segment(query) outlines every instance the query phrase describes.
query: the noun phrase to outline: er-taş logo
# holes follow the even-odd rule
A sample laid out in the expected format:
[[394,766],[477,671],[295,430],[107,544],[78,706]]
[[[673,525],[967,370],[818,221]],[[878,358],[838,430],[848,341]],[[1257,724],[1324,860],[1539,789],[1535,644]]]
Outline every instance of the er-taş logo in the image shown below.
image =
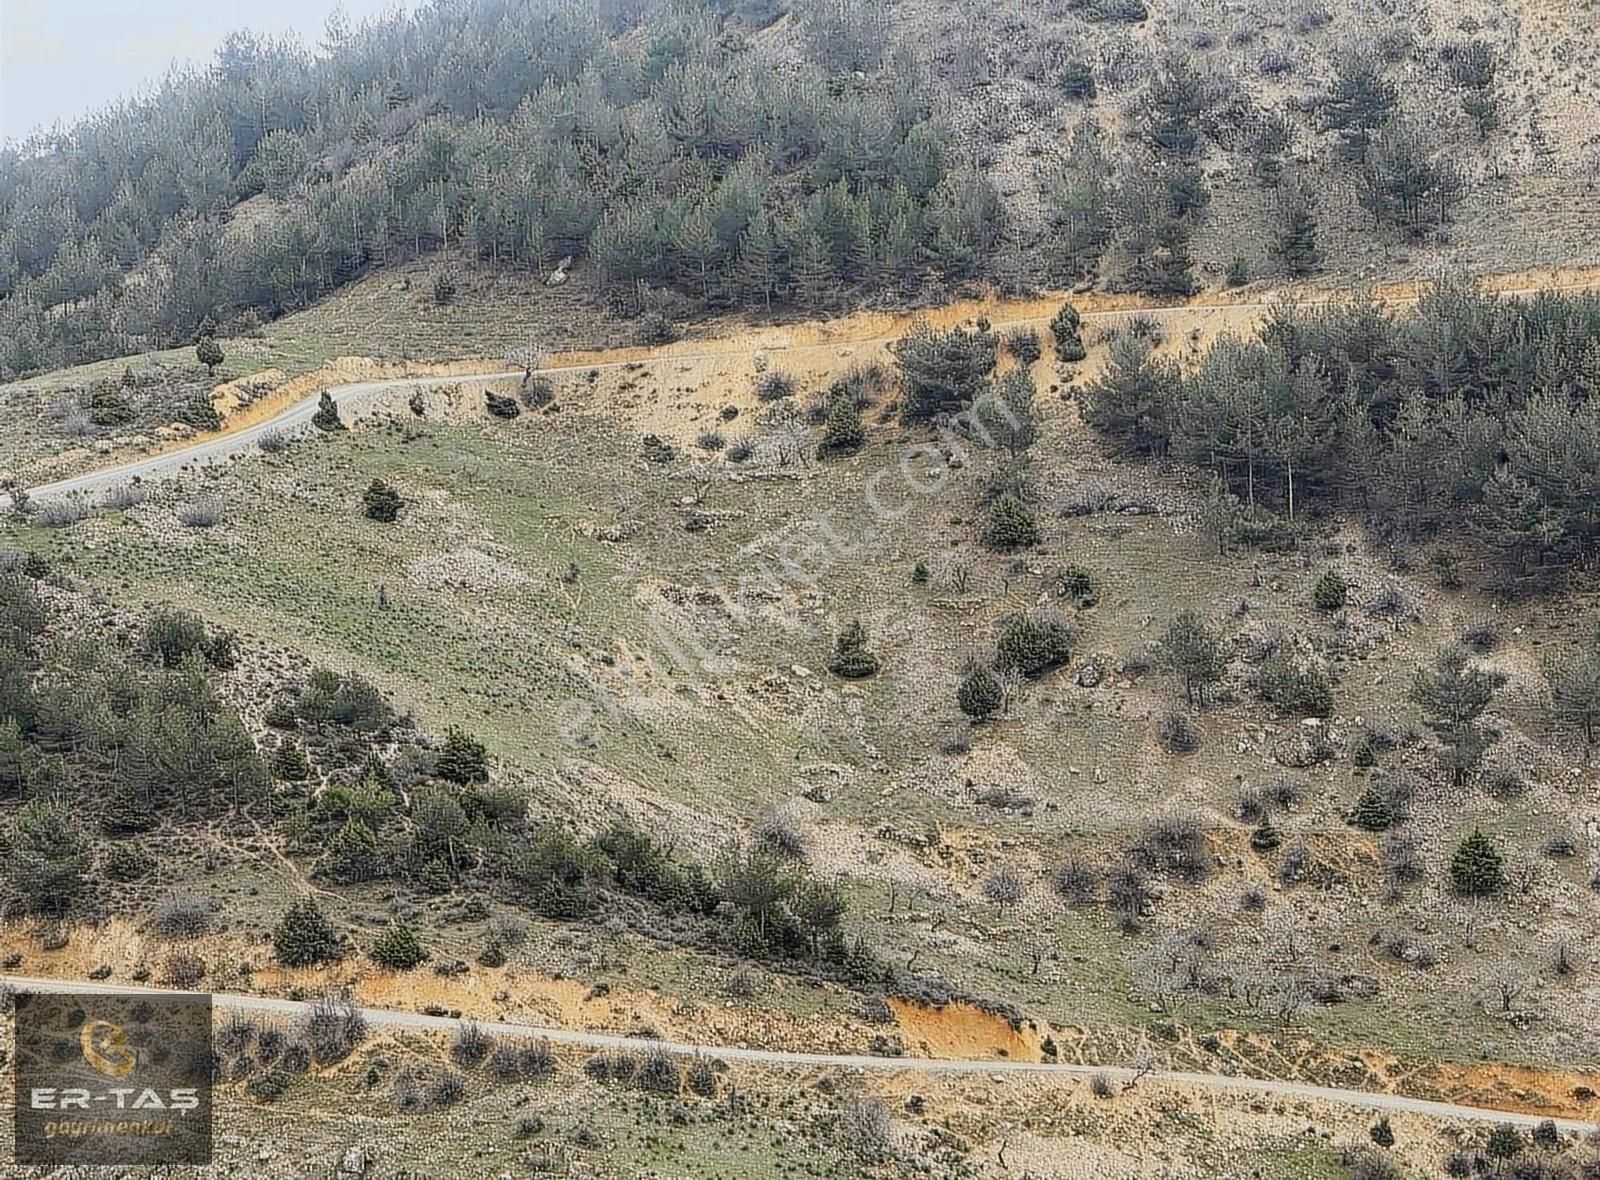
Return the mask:
[[137,1061],[136,1053],[127,1046],[125,1034],[119,1026],[103,1020],[85,1022],[80,1032],[80,1045],[83,1056],[90,1066],[106,1076],[116,1078],[124,1077],[131,1072]]

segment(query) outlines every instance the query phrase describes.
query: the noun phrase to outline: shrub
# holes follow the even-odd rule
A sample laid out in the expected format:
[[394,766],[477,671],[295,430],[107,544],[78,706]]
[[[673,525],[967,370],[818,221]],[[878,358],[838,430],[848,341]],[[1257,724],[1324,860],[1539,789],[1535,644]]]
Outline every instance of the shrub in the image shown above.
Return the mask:
[[154,611],[146,621],[140,639],[140,651],[167,668],[178,668],[191,653],[199,653],[211,667],[224,671],[235,666],[235,634],[229,631],[209,632],[200,616],[179,609],[163,607]]
[[640,317],[637,333],[638,343],[648,346],[660,346],[672,343],[679,338],[676,326],[660,311],[650,311]]
[[1340,610],[1345,606],[1349,589],[1348,584],[1338,570],[1330,568],[1317,581],[1312,592],[1312,602],[1317,609],[1330,612]]
[[1493,843],[1478,827],[1457,846],[1451,860],[1450,871],[1452,884],[1457,893],[1470,897],[1487,896],[1500,892],[1505,886],[1504,859]]
[[152,929],[162,937],[173,940],[191,940],[200,938],[209,932],[217,904],[212,899],[193,894],[176,894],[168,897],[158,904],[152,917]]
[[1072,905],[1089,905],[1097,898],[1099,886],[1099,874],[1084,861],[1075,856],[1065,861],[1052,876],[1054,886],[1063,899]]
[[[366,1038],[368,1027],[364,1016],[348,995],[341,993],[329,993],[320,997],[313,1002],[304,1020],[303,1037],[312,1061],[320,1065],[328,1065],[345,1059]],[[287,1069],[289,1052],[285,1052],[285,1065]]]
[[177,516],[180,523],[187,527],[197,529],[209,529],[221,524],[226,514],[225,507],[221,499],[215,496],[203,496],[178,509]]
[[653,1047],[642,1052],[632,1081],[639,1089],[662,1094],[677,1094],[681,1087],[681,1076],[676,1061],[665,1049]]
[[105,853],[102,863],[102,870],[108,879],[122,883],[130,883],[148,876],[157,867],[154,857],[136,845],[130,844],[117,844]]
[[775,401],[792,396],[796,392],[797,383],[792,374],[779,370],[770,370],[757,376],[755,388],[758,399],[764,401]]
[[553,383],[546,377],[534,376],[523,383],[519,394],[523,402],[529,409],[539,409],[554,402],[555,390]]
[[1200,881],[1210,872],[1211,862],[1204,831],[1198,820],[1187,816],[1167,816],[1150,822],[1128,850],[1133,862],[1151,871],[1169,874],[1189,882]]
[[439,270],[434,276],[432,284],[432,297],[436,306],[445,306],[452,302],[457,292],[457,284],[452,274],[447,270]]
[[957,702],[963,713],[977,721],[986,720],[998,712],[1004,703],[1004,690],[998,678],[986,667],[976,666],[966,674],[957,690]]
[[502,1040],[495,1044],[489,1057],[489,1072],[497,1079],[503,1081],[527,1081],[549,1076],[557,1070],[555,1054],[548,1041]]
[[1039,360],[1042,354],[1042,350],[1038,334],[1033,328],[1019,327],[1006,334],[1004,341],[1007,352],[1021,365],[1030,366]]
[[1038,544],[1040,540],[1039,528],[1031,511],[1015,494],[1005,493],[994,500],[989,509],[983,532],[983,541],[990,548],[1001,551],[1030,547]]
[[187,951],[180,951],[174,953],[167,958],[161,973],[161,982],[166,986],[183,990],[194,990],[206,976],[207,966],[203,958],[197,954]]
[[1332,713],[1334,704],[1331,679],[1321,663],[1311,658],[1280,649],[1263,661],[1254,674],[1254,687],[1259,696],[1284,713],[1301,716],[1326,717]]
[[867,634],[863,625],[857,620],[852,620],[838,636],[835,651],[829,661],[828,669],[836,675],[849,679],[858,679],[873,676],[879,669],[879,659],[867,649]]
[[367,518],[384,523],[392,523],[397,519],[404,502],[398,491],[392,486],[380,479],[374,478],[362,496],[362,511]]
[[718,1081],[716,1069],[710,1060],[697,1056],[691,1062],[687,1071],[687,1082],[689,1090],[698,1097],[707,1098],[715,1097],[718,1089]]
[[1070,61],[1063,66],[1058,85],[1063,96],[1070,99],[1093,100],[1097,94],[1097,87],[1092,67],[1085,61]]
[[461,1023],[454,1036],[450,1048],[451,1057],[457,1064],[467,1068],[475,1067],[487,1059],[494,1045],[494,1039],[484,1032],[476,1021],[466,1020]]
[[84,496],[74,494],[56,497],[34,504],[31,510],[31,520],[45,527],[54,528],[69,527],[91,516],[93,512],[92,505]]
[[1158,719],[1156,727],[1156,738],[1161,747],[1171,753],[1189,753],[1198,749],[1201,742],[1201,735],[1191,719],[1186,713],[1178,710],[1168,710]]
[[726,439],[720,430],[708,427],[701,430],[696,435],[695,444],[701,449],[710,453],[721,451],[726,447]]
[[1090,571],[1083,566],[1073,563],[1063,569],[1057,579],[1057,592],[1079,609],[1087,609],[1094,606],[1098,601],[1099,590],[1098,581]]
[[312,965],[338,960],[344,953],[343,944],[333,927],[312,898],[307,897],[290,905],[275,928],[272,936],[275,954],[281,965],[292,967]]
[[1014,670],[1027,677],[1037,677],[1066,663],[1071,657],[1073,637],[1071,630],[1063,620],[1043,612],[1011,614],[1001,622],[997,646],[997,663],[1003,670]]
[[391,970],[400,971],[412,969],[427,961],[428,955],[410,925],[402,921],[395,921],[375,940],[370,951],[370,956],[374,962]]
[[485,410],[493,417],[505,420],[513,420],[521,415],[521,406],[515,397],[496,393],[489,391],[485,391]]

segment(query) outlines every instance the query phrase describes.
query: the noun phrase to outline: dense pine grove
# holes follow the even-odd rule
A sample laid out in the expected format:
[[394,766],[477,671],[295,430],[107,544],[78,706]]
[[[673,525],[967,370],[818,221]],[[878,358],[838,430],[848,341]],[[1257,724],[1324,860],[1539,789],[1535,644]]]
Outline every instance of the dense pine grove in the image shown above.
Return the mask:
[[1367,510],[1381,534],[1413,536],[1464,530],[1494,554],[1503,588],[1535,587],[1600,553],[1600,296],[1546,292],[1530,299],[1496,297],[1461,279],[1445,279],[1429,290],[1412,312],[1396,313],[1366,299],[1316,306],[1282,305],[1251,339],[1223,338],[1189,372],[1153,353],[1148,342],[1129,332],[1115,341],[1110,370],[1083,390],[1085,419],[1132,452],[1172,455],[1212,469],[1219,481],[1209,511],[1219,531],[1246,531],[1268,509],[1291,520],[1309,504],[1335,503]]
[[[331,29],[318,54],[241,34],[229,39],[211,70],[172,78],[154,95],[99,114],[0,160],[0,364],[17,372],[192,338],[204,318],[252,308],[269,316],[306,303],[378,262],[439,248],[535,269],[586,253],[604,279],[625,294],[637,283],[672,286],[708,304],[832,303],[846,287],[891,284],[930,264],[954,278],[982,270],[1003,226],[999,198],[984,176],[955,152],[911,60],[893,63],[881,15],[821,2],[797,6],[805,57],[785,65],[751,49],[747,36],[778,13],[646,5],[470,0],[350,30]],[[238,202],[263,193],[286,207],[257,227],[224,217]]]
[[[1164,297],[1197,290],[1192,235],[1211,204],[1206,162],[1228,152],[1280,212],[1261,232],[1286,276],[1305,277],[1323,266],[1315,186],[1301,173],[1309,160],[1333,161],[1352,174],[1376,229],[1395,238],[1424,240],[1448,223],[1465,187],[1445,148],[1418,131],[1386,75],[1394,60],[1355,56],[1286,107],[1257,100],[1238,78],[1172,54],[1117,82],[1118,99],[1098,92],[1094,49],[1067,37],[1033,38],[1016,60],[984,63],[976,41],[932,47],[892,28],[886,6],[815,0],[457,0],[350,28],[335,18],[315,51],[243,33],[230,36],[210,68],[171,74],[156,91],[0,153],[0,376],[196,341],[207,324],[228,335],[315,300],[374,266],[430,251],[543,273],[573,256],[626,313],[788,306],[812,313],[874,295],[936,301],[953,285],[976,280],[1019,291],[1093,281]],[[1005,198],[992,179],[998,146],[1020,132],[1003,121],[973,121],[984,90],[1003,76],[1027,85],[1059,131],[1038,158],[1038,202]],[[1480,40],[1432,50],[1489,130],[1494,126],[1496,56]],[[1076,6],[1085,28],[1144,18],[1137,12]],[[1113,106],[1127,113],[1125,135],[1107,129]]]

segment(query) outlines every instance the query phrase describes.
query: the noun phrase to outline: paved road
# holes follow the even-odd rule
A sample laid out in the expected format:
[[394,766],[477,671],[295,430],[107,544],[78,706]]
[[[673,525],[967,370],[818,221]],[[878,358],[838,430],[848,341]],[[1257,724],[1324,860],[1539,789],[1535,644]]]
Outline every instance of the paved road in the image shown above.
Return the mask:
[[[713,1056],[723,1060],[795,1068],[839,1068],[892,1073],[985,1075],[995,1080],[1013,1076],[1048,1076],[1086,1078],[1103,1074],[1119,1085],[1136,1080],[1315,1102],[1377,1111],[1415,1114],[1441,1119],[1506,1122],[1526,1127],[1545,1121],[1542,1116],[1427,1100],[1391,1094],[1326,1087],[1290,1081],[1190,1072],[1158,1070],[1140,1074],[1130,1068],[1004,1060],[946,1059],[838,1054],[814,1054],[729,1046],[682,1043],[509,1022],[481,1021],[479,1027],[490,1034],[547,1039],[550,1043],[593,1049],[663,1049],[677,1056]],[[0,985],[23,991],[81,994],[134,993],[164,994],[161,989],[0,974]],[[459,1020],[398,1010],[363,1008],[361,1012],[371,1026],[447,1033],[459,1027]],[[299,1017],[310,1004],[270,997],[228,993],[212,993],[214,1006],[225,1010]],[[1588,1132],[1595,1129],[1595,1122],[1555,1118],[1556,1125],[1564,1131]]]

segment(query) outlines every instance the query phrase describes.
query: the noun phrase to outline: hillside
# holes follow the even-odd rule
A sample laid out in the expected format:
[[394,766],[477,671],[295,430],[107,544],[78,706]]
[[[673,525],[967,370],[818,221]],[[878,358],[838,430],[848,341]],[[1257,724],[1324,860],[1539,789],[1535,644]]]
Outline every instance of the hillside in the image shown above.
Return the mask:
[[1582,0],[1238,0],[606,2],[443,0],[354,30],[335,19],[315,52],[239,35],[211,67],[0,159],[0,988],[204,990],[215,994],[216,1164],[163,1176],[522,1177],[1397,1180],[1416,1176],[1600,1177],[1600,858],[1600,267],[1595,6]]
[[1047,289],[1075,282],[1169,296],[1261,279],[1427,275],[1448,262],[1483,272],[1594,262],[1585,228],[1597,158],[1590,7],[1578,0],[1533,4],[1238,4],[1222,15],[1201,4],[1099,0],[1021,8],[912,2],[860,8],[819,0],[783,4],[594,6],[533,1],[434,9],[353,29],[332,26],[315,54],[243,35],[230,40],[213,68],[0,157],[0,367],[18,373],[189,342],[208,320],[232,334],[318,300],[373,268],[431,251],[545,277],[566,257],[649,335],[671,320],[737,304],[823,310],[864,300],[927,302],[969,283]]

